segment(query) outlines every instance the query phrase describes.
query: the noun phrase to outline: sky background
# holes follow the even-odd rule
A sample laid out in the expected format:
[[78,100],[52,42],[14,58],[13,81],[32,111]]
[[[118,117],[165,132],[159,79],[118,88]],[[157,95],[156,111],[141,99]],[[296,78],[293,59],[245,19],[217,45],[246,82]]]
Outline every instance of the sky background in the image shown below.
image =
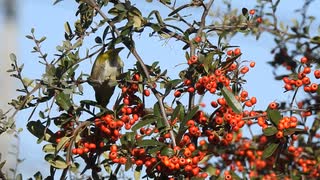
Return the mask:
[[[42,45],[43,51],[49,54],[49,59],[55,58],[51,55],[56,53],[56,46],[61,44],[64,37],[64,24],[67,20],[72,25],[76,18],[74,15],[77,7],[74,1],[67,0],[53,6],[53,0],[18,0],[18,12],[17,55],[19,62],[25,64],[24,75],[30,78],[40,78],[44,67],[39,65],[37,57],[39,55],[30,53],[34,45],[33,42],[25,38],[25,35],[30,34],[30,29],[35,27],[35,33],[37,37],[46,36],[47,40]],[[248,83],[244,86],[248,91],[250,96],[256,96],[258,99],[257,109],[263,109],[272,101],[277,101],[289,98],[288,94],[283,94],[282,83],[274,81],[272,73],[272,69],[266,62],[272,60],[272,56],[269,51],[274,45],[272,38],[265,33],[257,42],[254,37],[244,37],[240,35],[234,38],[231,42],[232,45],[240,45],[243,53],[241,60],[252,60],[256,61],[256,67],[249,72],[246,76]],[[184,61],[184,51],[181,50],[181,44],[177,44],[174,40],[164,41],[160,41],[156,38],[138,38],[138,51],[148,64],[154,61],[160,61],[161,69],[168,69],[169,75],[175,73],[180,68],[174,66]],[[36,138],[32,137],[25,128],[25,120],[28,116],[28,112],[24,111],[17,116],[17,125],[25,129],[20,136],[20,158],[25,159],[19,166],[19,171],[23,173],[24,177],[31,177],[35,172],[40,170],[44,176],[48,176],[49,165],[43,160],[44,154],[41,150],[44,144],[36,145]],[[291,19],[295,17],[293,11],[301,6],[303,0],[282,0],[278,9],[277,15],[281,21],[290,24]],[[145,14],[158,7],[157,4],[146,3],[144,0],[136,1],[139,7],[142,7],[142,13]],[[256,1],[240,1],[234,0],[232,4],[240,9],[243,7],[250,9],[254,7]],[[82,72],[89,74],[91,70],[91,65],[93,60],[85,62],[80,68]],[[310,8],[310,14],[317,15],[320,11],[315,7],[320,7],[320,1],[316,1]],[[94,99],[92,88],[86,88],[84,92],[90,94],[84,98]],[[126,68],[130,67],[135,63],[134,59],[130,58],[125,61]],[[86,41],[86,48],[93,46],[93,42]],[[217,8],[222,2],[216,1],[213,8]],[[3,21],[0,17],[0,30]],[[195,9],[194,16],[199,15]],[[314,23],[319,26],[319,20]],[[122,54],[124,58],[127,54]],[[3,41],[0,47],[4,45]],[[82,49],[84,53],[85,48]]]

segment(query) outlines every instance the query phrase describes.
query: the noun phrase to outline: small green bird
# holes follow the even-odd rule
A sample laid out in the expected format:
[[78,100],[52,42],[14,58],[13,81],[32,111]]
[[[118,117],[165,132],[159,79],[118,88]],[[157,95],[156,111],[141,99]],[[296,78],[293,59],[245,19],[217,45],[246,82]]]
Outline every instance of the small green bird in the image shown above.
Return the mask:
[[97,103],[103,107],[106,107],[113,93],[114,93],[115,87],[117,85],[117,81],[119,76],[122,72],[123,66],[123,62],[120,57],[119,53],[123,48],[124,47],[119,47],[121,48],[110,49],[105,52],[98,55],[93,65],[91,73],[89,80],[89,84],[94,88],[95,92],[95,96]]

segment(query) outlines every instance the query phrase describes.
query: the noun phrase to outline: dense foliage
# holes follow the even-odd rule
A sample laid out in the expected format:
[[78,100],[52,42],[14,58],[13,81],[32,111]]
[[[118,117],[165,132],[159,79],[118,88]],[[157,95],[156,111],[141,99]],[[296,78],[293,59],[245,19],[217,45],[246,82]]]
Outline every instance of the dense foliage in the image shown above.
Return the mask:
[[[215,179],[316,179],[320,177],[319,86],[320,70],[316,68],[319,64],[320,36],[309,32],[310,27],[315,18],[307,15],[307,8],[312,4],[312,0],[306,0],[303,7],[298,11],[301,16],[293,25],[279,23],[275,12],[281,0],[271,1],[257,1],[255,9],[233,9],[231,1],[224,2],[228,12],[213,22],[209,21],[214,0],[194,0],[189,3],[182,4],[173,0],[145,1],[115,0],[76,0],[78,7],[74,14],[79,18],[76,22],[66,22],[63,44],[57,47],[56,59],[49,59],[41,48],[41,44],[46,38],[37,38],[34,28],[27,37],[35,43],[33,52],[38,54],[40,62],[43,66],[43,75],[36,79],[29,79],[22,76],[23,66],[20,66],[15,55],[11,53],[12,67],[9,71],[10,75],[21,81],[22,88],[18,90],[21,94],[9,103],[15,108],[15,112],[1,113],[1,133],[14,128],[14,118],[17,113],[25,109],[32,109],[26,125],[31,134],[38,138],[38,142],[47,142],[43,147],[45,159],[50,165],[50,175],[47,179],[57,178],[66,179],[70,172],[95,179],[109,178],[116,179],[120,177],[120,172],[131,171],[135,178],[176,179],[210,178]],[[271,34],[278,45],[271,50],[274,55],[274,60],[270,62],[276,72],[280,66],[287,68],[285,75],[276,75],[275,79],[283,81],[284,92],[292,97],[286,102],[272,102],[264,109],[256,109],[255,106],[260,97],[253,97],[243,86],[246,82],[245,75],[255,66],[255,62],[242,60],[241,44],[236,46],[228,43],[238,32],[258,38],[265,33]],[[123,46],[136,61],[135,65],[122,72],[121,77],[116,80],[117,90],[113,96],[118,96],[116,100],[108,104],[109,109],[100,105],[94,100],[88,100],[82,85],[90,83],[90,76],[79,72],[78,67],[83,62],[96,57],[107,49]],[[136,48],[137,35],[147,38],[174,39],[183,45],[181,51],[185,52],[185,57],[173,57],[175,65],[182,63],[183,69],[178,72],[168,72],[160,67],[158,61],[147,65]],[[96,45],[85,52],[81,48],[89,37],[94,37]],[[140,11],[139,6],[147,6],[154,2],[160,7],[144,14]],[[212,108],[201,108],[203,104],[196,101],[205,96]],[[296,102],[297,91],[303,92],[304,101]],[[200,16],[187,16],[191,11],[196,9],[201,12]],[[243,131],[249,131],[251,135],[250,139],[243,136]],[[146,107],[146,101],[153,101],[154,106]],[[37,172],[33,178],[42,179],[41,173]],[[169,14],[162,13],[161,9],[171,10]],[[175,79],[171,77],[173,73],[179,78]],[[80,102],[75,100],[76,96],[81,98]]]

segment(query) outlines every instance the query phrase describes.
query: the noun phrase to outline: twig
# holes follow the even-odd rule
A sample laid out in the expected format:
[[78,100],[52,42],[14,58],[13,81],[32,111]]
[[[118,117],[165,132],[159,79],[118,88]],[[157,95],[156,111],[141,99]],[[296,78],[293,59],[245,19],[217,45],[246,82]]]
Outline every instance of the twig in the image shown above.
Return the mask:
[[71,165],[70,160],[71,162],[71,152],[73,145],[74,142],[77,136],[83,129],[91,124],[91,122],[89,121],[85,121],[83,122],[77,127],[75,129],[73,132],[73,133],[69,142],[69,147],[68,145],[66,157],[67,169],[66,167],[63,171],[60,179],[64,179]]

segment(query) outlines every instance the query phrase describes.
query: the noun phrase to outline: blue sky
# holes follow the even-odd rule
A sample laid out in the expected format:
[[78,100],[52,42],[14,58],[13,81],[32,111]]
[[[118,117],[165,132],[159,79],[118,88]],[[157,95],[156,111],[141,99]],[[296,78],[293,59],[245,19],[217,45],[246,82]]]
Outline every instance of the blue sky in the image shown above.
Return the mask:
[[[18,41],[19,46],[17,53],[18,59],[25,64],[25,75],[31,78],[37,78],[41,76],[43,69],[37,62],[37,55],[30,53],[34,44],[29,40],[25,38],[25,35],[30,34],[30,29],[35,27],[35,33],[38,37],[45,36],[48,38],[42,45],[43,50],[49,54],[49,58],[53,58],[52,54],[56,53],[55,47],[60,44],[63,39],[64,29],[64,24],[67,20],[72,24],[76,18],[74,16],[76,7],[74,1],[64,1],[53,7],[52,0],[18,0],[18,28],[19,26]],[[257,43],[254,37],[248,37],[244,38],[241,35],[234,38],[231,43],[234,45],[240,45],[243,53],[242,60],[252,60],[256,61],[256,68],[252,69],[246,77],[248,83],[244,86],[248,89],[249,95],[258,97],[258,108],[264,108],[269,102],[288,98],[287,94],[282,95],[283,89],[281,89],[282,83],[273,80],[272,72],[272,68],[265,63],[273,59],[270,54],[270,50],[274,44],[271,37],[267,35],[263,35]],[[154,39],[139,39],[140,48],[138,50],[146,61],[150,63],[155,60],[159,60],[164,69],[168,69],[169,73],[177,72],[175,65],[181,63],[184,59],[184,53],[179,45],[177,47],[172,39],[168,43]],[[19,165],[19,170],[24,173],[24,177],[31,177],[35,171],[41,170],[44,175],[48,175],[48,166],[43,159],[44,154],[41,150],[43,144],[39,145],[35,144],[36,139],[28,134],[26,129],[20,135],[21,158],[26,160]],[[283,0],[280,4],[278,15],[280,19],[286,23],[290,23],[292,18],[296,15],[291,12],[301,6],[302,1],[295,1],[295,3],[291,0]],[[254,7],[255,1],[233,1],[237,8],[247,7],[249,9]],[[17,119],[19,126],[25,128],[25,123],[24,119],[29,115],[26,113],[20,113]],[[87,61],[85,65],[80,68],[84,73],[90,73],[91,69],[91,62]],[[138,3],[145,3],[144,11],[150,11],[158,6],[146,3],[142,0]],[[320,7],[320,2],[316,1],[311,8],[311,13],[318,13],[316,7]],[[134,62],[133,58],[125,61],[126,67],[130,67]],[[89,87],[86,91],[90,94],[87,98],[94,99],[92,91]],[[219,6],[219,1],[216,1],[214,7]],[[88,42],[87,48],[91,47],[92,43]]]

